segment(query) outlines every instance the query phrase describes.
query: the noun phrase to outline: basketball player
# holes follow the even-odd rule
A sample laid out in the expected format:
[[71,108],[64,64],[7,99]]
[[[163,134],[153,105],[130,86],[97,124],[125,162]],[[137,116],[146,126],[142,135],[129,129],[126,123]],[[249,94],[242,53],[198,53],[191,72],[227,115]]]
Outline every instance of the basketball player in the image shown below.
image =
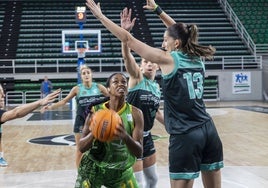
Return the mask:
[[4,109],[4,104],[5,106],[4,99],[5,96],[4,91],[2,86],[0,83],[0,166],[8,166],[8,164],[4,158],[3,156],[2,143],[1,145],[2,135],[2,131],[1,126],[3,123],[14,119],[23,117],[32,112],[36,109],[49,103],[53,102],[58,95],[60,94],[61,90],[59,89],[48,95],[46,97],[31,103],[24,104],[13,109],[6,111]]
[[56,103],[50,104],[42,108],[42,113],[46,110],[52,110],[60,107],[63,106],[73,98],[76,97],[76,107],[77,105],[76,117],[73,130],[75,135],[76,151],[76,165],[78,168],[81,158],[82,154],[78,149],[79,140],[81,136],[81,134],[85,120],[84,113],[85,112],[87,107],[91,105],[91,103],[95,103],[97,100],[101,100],[105,97],[104,96],[108,97],[108,93],[106,88],[101,84],[92,81],[92,72],[90,68],[86,65],[81,65],[79,70],[81,75],[82,83],[79,84],[73,87],[70,92],[65,98],[60,101]]
[[[147,188],[156,188],[158,179],[156,167],[156,152],[154,144],[151,133],[155,118],[161,123],[164,124],[164,120],[163,115],[159,109],[160,103],[161,93],[160,88],[158,84],[155,80],[156,71],[158,70],[158,65],[142,58],[141,62],[139,67],[135,59],[131,53],[130,50],[126,44],[122,43],[122,54],[124,59],[125,67],[129,74],[129,91],[127,99],[128,102],[142,110],[144,117],[143,147],[143,157],[137,161],[133,167],[135,174],[135,176],[139,184],[140,188],[146,187]],[[121,27],[129,31],[133,28],[135,21],[135,17],[131,22],[131,8],[129,12],[127,8],[125,8],[120,15],[121,17]]]
[[[194,179],[198,177],[201,170],[204,187],[209,188],[221,188],[221,168],[223,168],[223,151],[222,144],[212,119],[206,110],[203,98],[205,70],[203,58],[212,58],[216,48],[209,46],[203,46],[198,44],[198,29],[195,24],[175,23],[169,25],[164,33],[162,46],[166,51],[152,47],[134,37],[127,31],[116,24],[102,13],[99,3],[97,4],[92,0],[87,0],[86,4],[96,18],[114,35],[122,42],[126,44],[132,50],[143,58],[158,64],[162,72],[163,80],[162,86],[164,99],[164,119],[166,129],[170,136],[169,141],[169,164],[170,182],[171,188],[189,188],[193,187]],[[164,23],[170,18],[158,5],[154,4],[153,10],[161,18]],[[152,1],[147,0],[150,4]]]
[[115,139],[110,142],[101,142],[95,139],[90,130],[88,125],[90,120],[90,113],[87,119],[83,131],[82,138],[80,139],[79,148],[81,152],[84,152],[80,165],[78,169],[78,174],[75,186],[77,188],[89,187],[96,188],[103,186],[111,188],[117,188],[121,187],[128,188],[137,188],[139,187],[135,178],[132,167],[136,160],[136,158],[140,158],[142,155],[143,127],[143,116],[142,111],[126,102],[127,88],[128,88],[127,79],[125,75],[121,73],[114,73],[108,78],[106,86],[109,92],[110,97],[109,101],[93,107],[92,111],[96,111],[99,109],[109,109],[113,110],[119,114],[123,123],[116,126]]

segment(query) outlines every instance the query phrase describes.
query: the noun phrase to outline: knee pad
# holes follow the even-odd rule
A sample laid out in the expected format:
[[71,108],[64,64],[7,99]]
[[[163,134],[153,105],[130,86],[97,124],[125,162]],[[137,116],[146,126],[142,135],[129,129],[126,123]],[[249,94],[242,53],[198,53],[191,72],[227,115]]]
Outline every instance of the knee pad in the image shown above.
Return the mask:
[[158,187],[155,185],[157,185],[158,177],[156,169],[156,164],[155,164],[151,166],[143,169],[146,185],[146,188],[148,187],[150,188],[154,188]]

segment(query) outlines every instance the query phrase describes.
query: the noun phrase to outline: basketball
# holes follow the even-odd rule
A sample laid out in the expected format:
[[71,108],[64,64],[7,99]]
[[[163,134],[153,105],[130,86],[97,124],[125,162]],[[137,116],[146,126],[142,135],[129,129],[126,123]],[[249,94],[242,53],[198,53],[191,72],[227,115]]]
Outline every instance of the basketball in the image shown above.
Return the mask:
[[112,140],[113,140],[116,127],[118,124],[122,123],[121,118],[115,111],[107,109],[101,109],[94,113],[90,122],[90,125],[91,131],[94,137],[98,140],[102,142],[108,142]]

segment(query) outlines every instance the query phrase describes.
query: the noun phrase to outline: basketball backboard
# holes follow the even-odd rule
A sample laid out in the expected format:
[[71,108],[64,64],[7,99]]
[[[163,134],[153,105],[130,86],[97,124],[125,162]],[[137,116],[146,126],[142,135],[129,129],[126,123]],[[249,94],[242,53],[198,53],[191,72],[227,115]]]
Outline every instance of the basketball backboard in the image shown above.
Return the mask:
[[101,31],[99,30],[85,29],[87,30],[81,30],[77,29],[79,30],[62,30],[62,52],[65,53],[77,53],[77,49],[80,48],[85,48],[85,52],[88,53],[86,52],[92,53],[101,52]]

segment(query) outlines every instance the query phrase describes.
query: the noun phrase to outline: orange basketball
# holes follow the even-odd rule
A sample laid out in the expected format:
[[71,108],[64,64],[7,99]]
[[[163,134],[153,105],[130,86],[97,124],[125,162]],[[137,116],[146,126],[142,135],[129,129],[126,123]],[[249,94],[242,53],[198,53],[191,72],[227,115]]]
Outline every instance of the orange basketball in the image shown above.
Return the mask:
[[93,114],[92,119],[90,125],[93,136],[100,141],[104,142],[111,141],[114,137],[115,129],[117,125],[121,123],[121,118],[115,111],[107,109],[103,109],[99,110]]

